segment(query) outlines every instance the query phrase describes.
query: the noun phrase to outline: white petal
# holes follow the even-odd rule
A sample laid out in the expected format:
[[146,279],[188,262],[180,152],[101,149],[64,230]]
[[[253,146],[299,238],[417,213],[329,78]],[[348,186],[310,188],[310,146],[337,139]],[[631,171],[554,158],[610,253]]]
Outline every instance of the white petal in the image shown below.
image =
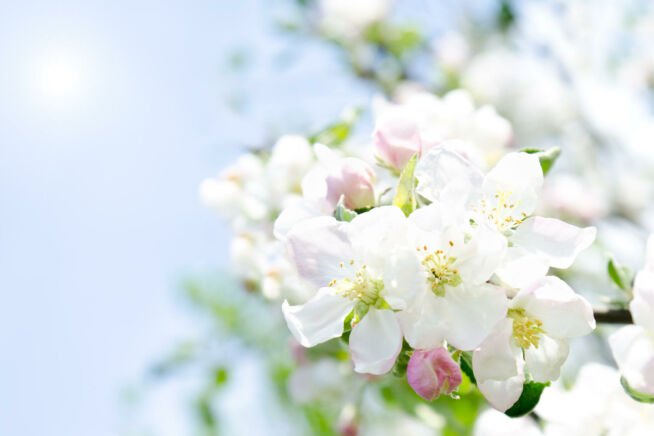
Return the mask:
[[527,367],[535,381],[541,383],[557,380],[560,374],[560,368],[567,358],[569,350],[568,344],[565,340],[555,339],[541,333],[537,348],[532,346],[525,350],[525,358]]
[[439,231],[443,226],[443,214],[444,212],[442,206],[436,201],[427,206],[417,209],[410,215],[409,219],[418,226],[421,230],[428,231]]
[[495,272],[502,282],[513,288],[522,288],[545,276],[549,268],[547,260],[537,255],[530,253],[521,247],[508,247],[506,256],[503,263]]
[[595,227],[580,228],[557,219],[540,217],[530,217],[520,225],[511,238],[514,245],[519,246],[546,259],[551,267],[566,268],[570,267],[579,253],[592,244],[595,239],[597,231]]
[[421,158],[416,167],[415,174],[418,181],[417,192],[425,198],[432,201],[439,200],[442,195],[450,196],[447,192],[450,187],[456,187],[460,200],[466,202],[475,189],[481,186],[482,174],[475,166],[455,152],[448,150],[446,146],[442,145],[432,149]]
[[524,308],[531,317],[538,319],[543,323],[542,327],[548,336],[561,339],[583,336],[591,332],[596,327],[592,308],[586,299],[576,293],[563,281],[557,277],[548,276],[539,280],[528,287],[522,289],[511,302],[511,308]]
[[408,343],[415,349],[429,350],[443,345],[444,336],[448,328],[447,308],[444,300],[435,296],[430,290],[425,289],[413,301],[407,310],[402,311],[397,314],[405,337]]
[[349,261],[353,256],[350,244],[343,229],[343,224],[330,217],[318,217],[301,221],[288,233],[287,240],[291,249],[291,254],[300,275],[317,287],[327,286],[332,280],[343,277],[345,271],[340,267],[340,263]]
[[513,152],[505,155],[485,177],[485,182],[493,183],[500,186],[521,188],[520,190],[528,189],[539,190],[543,183],[543,175],[539,160],[536,156],[522,152]]
[[402,346],[402,335],[396,315],[392,310],[379,310],[372,307],[361,321],[353,327],[349,343],[355,371],[361,373],[368,373],[378,375],[388,372],[393,366]]
[[487,281],[503,262],[507,252],[507,241],[505,237],[485,224],[480,224],[477,228],[469,242],[465,245],[469,252],[464,259],[460,256],[458,257],[457,268],[464,282],[472,284],[483,283]]
[[[354,249],[360,253],[366,253],[371,251],[380,255],[387,254],[379,252],[381,248],[386,248],[390,249],[398,245],[406,244],[409,228],[409,222],[402,211],[398,207],[392,206],[383,206],[372,209],[368,212],[357,215],[347,226],[347,233]],[[365,257],[359,254],[358,258]]]
[[615,360],[621,372],[633,389],[647,394],[654,395],[654,334],[636,325],[629,325],[621,328],[609,337],[609,343]]
[[654,272],[647,270],[641,270],[636,276],[634,283],[634,297],[630,305],[630,310],[634,319],[635,324],[639,325],[654,333]]
[[511,203],[515,204],[513,211],[518,217],[522,212],[529,216],[534,210],[540,189],[543,183],[543,175],[539,160],[535,155],[520,152],[513,152],[504,156],[486,176],[483,183],[483,192],[491,198],[499,190],[507,194]]
[[518,399],[522,392],[524,380],[524,362],[519,349],[511,343],[512,330],[512,319],[505,319],[499,323],[491,334],[473,354],[473,370],[480,391],[493,407],[500,411],[504,411],[511,407]]
[[542,436],[543,434],[539,428],[535,420],[528,416],[519,418],[512,418],[504,414],[492,409],[488,409],[481,414],[475,421],[474,426],[474,436],[512,436],[516,435],[523,436]]
[[319,209],[309,202],[305,201],[300,201],[286,208],[285,208],[275,220],[273,233],[276,238],[281,241],[285,241],[287,235],[297,223],[307,219],[316,217],[320,215]]
[[460,285],[454,288],[448,288],[443,298],[447,312],[443,315],[448,317],[448,328],[445,337],[449,344],[461,350],[471,350],[477,348],[489,334],[497,323],[504,318],[507,312],[508,301],[504,291],[500,288],[487,284],[471,286]]
[[295,338],[305,347],[310,347],[342,335],[345,319],[355,305],[353,301],[334,294],[331,288],[321,288],[313,298],[303,305],[291,306],[285,300],[281,308],[289,329]]

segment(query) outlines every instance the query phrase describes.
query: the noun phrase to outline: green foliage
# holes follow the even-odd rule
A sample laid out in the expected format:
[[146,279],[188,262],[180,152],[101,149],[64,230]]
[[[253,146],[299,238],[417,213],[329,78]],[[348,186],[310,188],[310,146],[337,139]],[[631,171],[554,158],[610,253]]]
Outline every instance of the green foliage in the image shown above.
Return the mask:
[[332,147],[338,147],[344,143],[350,136],[356,123],[360,117],[362,110],[358,108],[346,113],[342,119],[326,127],[314,134],[309,136],[309,141],[312,143],[320,143]]
[[506,415],[510,417],[518,417],[523,416],[531,412],[539,402],[541,394],[545,388],[551,384],[549,383],[538,383],[531,381],[523,383],[523,390],[519,399],[514,405],[505,412]]
[[459,364],[462,371],[469,379],[475,386],[476,384],[476,380],[473,372],[472,365],[472,355],[468,352],[463,352],[460,356]]
[[397,377],[404,377],[406,374],[409,361],[413,350],[409,344],[404,339],[403,341],[402,348],[400,352],[393,368],[392,369],[392,374]]
[[639,402],[646,403],[654,403],[654,396],[637,391],[632,388],[624,377],[621,377],[620,381],[623,388],[628,395],[633,399]]
[[500,9],[497,16],[497,24],[501,31],[506,32],[512,26],[515,21],[515,15],[509,0],[502,0],[500,5]]
[[620,264],[610,255],[607,264],[607,271],[609,276],[615,285],[620,289],[624,291],[629,293],[631,292],[633,276],[631,269],[626,266]]
[[416,199],[415,190],[416,182],[414,172],[418,157],[416,153],[408,162],[403,170],[402,170],[393,201],[393,205],[400,208],[407,217],[416,209]]
[[539,159],[542,170],[544,176],[548,173],[554,163],[559,156],[561,152],[561,148],[557,146],[556,147],[552,147],[547,150],[540,149],[536,148],[524,148],[519,151],[523,152],[536,155]]

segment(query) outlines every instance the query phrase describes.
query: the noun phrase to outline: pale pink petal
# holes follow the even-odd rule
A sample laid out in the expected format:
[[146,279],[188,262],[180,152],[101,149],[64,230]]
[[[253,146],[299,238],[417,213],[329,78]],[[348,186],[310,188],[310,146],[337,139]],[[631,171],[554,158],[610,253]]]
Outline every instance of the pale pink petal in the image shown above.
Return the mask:
[[415,350],[410,358],[407,369],[407,379],[409,384],[417,394],[427,401],[431,401],[437,398],[442,394],[449,394],[457,388],[463,379],[458,365],[452,358],[447,349],[443,347],[441,347],[427,351]]
[[317,287],[327,286],[332,280],[342,278],[346,272],[340,267],[340,263],[349,261],[353,255],[349,241],[343,229],[343,224],[330,217],[317,217],[298,222],[287,235],[287,240],[290,247],[292,257],[301,276]]

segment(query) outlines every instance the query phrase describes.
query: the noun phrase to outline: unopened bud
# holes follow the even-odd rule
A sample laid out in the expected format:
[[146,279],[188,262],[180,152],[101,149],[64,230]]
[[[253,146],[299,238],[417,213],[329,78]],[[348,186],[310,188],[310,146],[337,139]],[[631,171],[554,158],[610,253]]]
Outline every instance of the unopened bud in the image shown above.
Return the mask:
[[442,394],[450,394],[458,387],[462,380],[462,376],[458,365],[452,358],[446,348],[441,347],[427,351],[417,350],[413,353],[408,363],[407,374],[408,383],[419,396],[428,401],[434,400]]

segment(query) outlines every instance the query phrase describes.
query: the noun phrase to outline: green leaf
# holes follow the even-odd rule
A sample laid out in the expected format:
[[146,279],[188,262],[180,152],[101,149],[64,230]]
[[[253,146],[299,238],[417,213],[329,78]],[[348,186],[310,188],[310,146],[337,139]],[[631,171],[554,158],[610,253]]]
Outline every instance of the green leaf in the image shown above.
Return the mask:
[[559,156],[561,152],[561,148],[557,146],[545,150],[534,148],[524,148],[518,151],[536,155],[539,159],[542,170],[544,176],[548,173],[554,163]]
[[531,412],[539,402],[542,393],[545,388],[551,384],[549,383],[538,383],[531,381],[523,383],[523,390],[519,399],[514,405],[505,412],[506,415],[510,417],[518,417],[523,416]]
[[476,385],[476,381],[472,367],[472,358],[471,354],[467,352],[463,352],[460,357],[459,364],[461,369],[466,375],[472,383]]
[[349,222],[357,216],[357,212],[349,209],[344,205],[344,197],[342,194],[336,206],[334,213],[334,218],[339,221]]
[[417,160],[417,153],[407,163],[401,174],[393,201],[393,205],[398,207],[408,216],[415,210],[416,206],[415,186],[416,182],[414,172]]
[[394,366],[392,369],[392,374],[397,377],[404,377],[406,374],[409,361],[413,350],[409,344],[404,339],[401,351],[399,354]]
[[352,110],[347,111],[341,120],[328,126],[309,137],[309,141],[312,143],[321,143],[331,147],[338,147],[349,137],[352,132],[354,126],[359,118],[362,110],[357,108]]
[[620,381],[623,388],[628,395],[633,399],[639,402],[646,403],[654,403],[654,396],[637,391],[632,388],[624,377],[621,377]]
[[224,367],[219,367],[214,370],[214,383],[215,387],[219,387],[223,385],[227,382],[228,378],[228,370]]
[[632,271],[627,267],[618,263],[612,256],[609,256],[607,267],[608,274],[612,281],[621,289],[627,292],[631,292],[633,276]]

